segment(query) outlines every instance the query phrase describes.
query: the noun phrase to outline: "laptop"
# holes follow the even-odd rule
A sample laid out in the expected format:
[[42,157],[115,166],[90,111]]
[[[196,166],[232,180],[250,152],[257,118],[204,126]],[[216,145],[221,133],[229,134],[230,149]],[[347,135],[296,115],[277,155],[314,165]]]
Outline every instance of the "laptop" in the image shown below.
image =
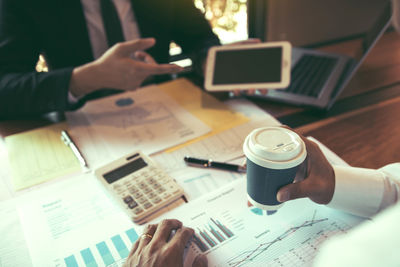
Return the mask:
[[371,50],[389,26],[391,22],[392,13],[390,1],[388,1],[383,10],[367,32],[363,35],[363,39],[354,57],[302,48],[294,47],[292,53],[291,83],[288,88],[270,90],[264,95],[257,91],[253,97],[268,99],[299,105],[312,106],[321,109],[330,109],[339,95],[347,85]]

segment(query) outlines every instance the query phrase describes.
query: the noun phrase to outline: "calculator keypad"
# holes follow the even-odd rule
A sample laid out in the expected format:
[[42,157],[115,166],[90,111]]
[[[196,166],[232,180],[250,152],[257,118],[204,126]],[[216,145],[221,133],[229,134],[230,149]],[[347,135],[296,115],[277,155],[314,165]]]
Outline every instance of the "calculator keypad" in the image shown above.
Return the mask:
[[129,203],[128,202],[128,206],[131,210],[132,209],[138,206],[138,203],[134,201],[133,201]]
[[130,175],[124,178],[122,183],[114,184],[113,187],[117,193],[121,196],[122,200],[135,215],[139,215],[145,211],[150,209],[157,205],[162,205],[168,203],[168,200],[178,195],[182,195],[182,192],[180,188],[173,179],[155,168],[151,167],[146,171],[144,171],[139,174]]
[[[183,189],[177,184],[175,180],[168,175],[154,164],[151,159],[139,152],[125,156],[106,165],[96,170],[95,174],[110,191],[112,191],[113,196],[117,196],[119,204],[123,206],[125,211],[130,215],[135,222],[139,222],[151,215],[158,210],[183,196]],[[130,168],[122,168],[128,166]]]

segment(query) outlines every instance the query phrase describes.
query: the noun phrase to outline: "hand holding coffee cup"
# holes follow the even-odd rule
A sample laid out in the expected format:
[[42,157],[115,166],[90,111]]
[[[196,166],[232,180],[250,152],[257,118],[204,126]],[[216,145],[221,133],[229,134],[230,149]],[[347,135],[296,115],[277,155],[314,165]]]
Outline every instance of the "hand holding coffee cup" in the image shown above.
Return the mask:
[[328,161],[317,144],[314,142],[300,135],[306,145],[307,153],[307,158],[305,163],[301,166],[303,170],[306,170],[306,173],[302,173],[299,178],[296,176],[295,182],[282,187],[278,190],[277,198],[280,202],[284,202],[290,200],[307,197],[311,200],[319,204],[328,204],[332,199],[335,188],[335,172],[332,166]]
[[267,210],[276,210],[284,204],[277,200],[277,193],[280,188],[293,182],[300,164],[303,163],[307,155],[306,147],[301,137],[294,132],[288,129],[280,127],[266,127],[253,130],[247,137],[244,143],[243,147],[247,160],[247,192],[250,203],[259,208]]

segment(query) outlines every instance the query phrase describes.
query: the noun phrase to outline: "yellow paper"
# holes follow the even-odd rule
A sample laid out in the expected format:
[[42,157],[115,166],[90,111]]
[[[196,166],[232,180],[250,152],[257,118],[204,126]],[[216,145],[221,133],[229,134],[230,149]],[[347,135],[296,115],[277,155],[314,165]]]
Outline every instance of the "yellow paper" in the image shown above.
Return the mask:
[[210,133],[194,139],[183,144],[168,150],[168,152],[176,150],[193,143],[237,126],[249,121],[249,119],[240,113],[230,110],[227,106],[212,96],[206,93],[186,79],[178,79],[176,80],[159,85],[160,88],[171,97],[180,105],[206,124],[212,129]]
[[60,135],[61,130],[66,129],[66,123],[57,124],[10,136],[5,138],[10,163],[13,182],[15,190],[19,190],[44,182],[53,178],[59,177],[76,172],[80,171],[80,165],[70,148],[65,145],[61,140]]

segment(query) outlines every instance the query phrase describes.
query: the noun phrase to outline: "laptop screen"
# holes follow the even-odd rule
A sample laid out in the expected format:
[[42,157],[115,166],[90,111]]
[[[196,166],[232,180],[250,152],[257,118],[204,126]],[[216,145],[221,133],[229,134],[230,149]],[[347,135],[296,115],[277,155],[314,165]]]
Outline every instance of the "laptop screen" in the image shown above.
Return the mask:
[[331,98],[327,107],[329,109],[333,104],[346,86],[355,72],[365,59],[369,52],[379,39],[384,33],[391,22],[392,15],[391,2],[392,1],[388,1],[384,8],[382,12],[379,16],[374,22],[371,26],[369,30],[364,34],[363,39],[355,55],[353,64],[349,68],[346,75],[343,75],[335,89],[332,91]]
[[381,34],[383,34],[391,20],[392,14],[391,6],[389,0],[387,6],[386,4],[383,11],[378,18],[374,22],[366,33],[364,34],[362,42],[359,47],[357,52],[355,55],[355,60],[359,61],[360,62],[363,58],[369,51],[372,48],[379,38]]

